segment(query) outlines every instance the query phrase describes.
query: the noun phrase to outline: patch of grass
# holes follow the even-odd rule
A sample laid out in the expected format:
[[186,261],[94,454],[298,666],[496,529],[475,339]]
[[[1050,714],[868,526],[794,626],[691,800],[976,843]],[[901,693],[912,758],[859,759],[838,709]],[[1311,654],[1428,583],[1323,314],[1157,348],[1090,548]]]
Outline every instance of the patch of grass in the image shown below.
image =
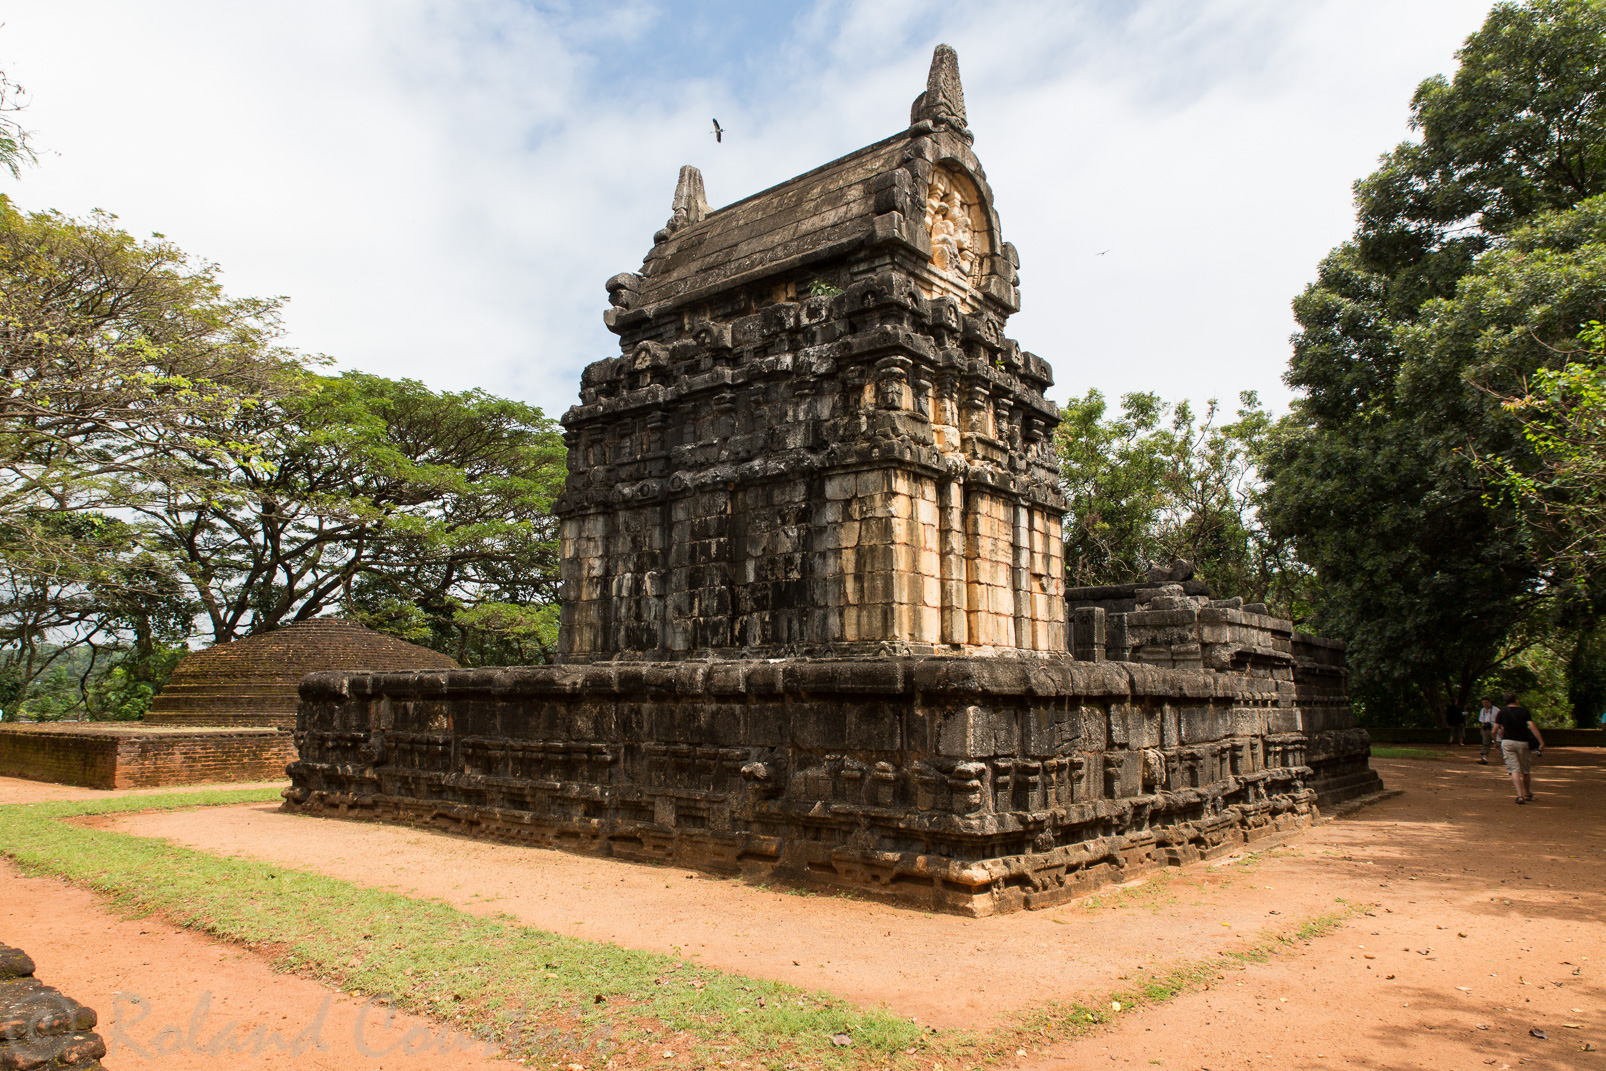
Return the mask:
[[1199,960],[1168,965],[1152,971],[1142,972],[1127,985],[1085,1002],[1047,1002],[1032,1009],[1015,1024],[1000,1028],[983,1038],[964,1038],[963,1049],[945,1046],[956,1059],[1002,1058],[1027,1045],[1037,1045],[1084,1036],[1115,1022],[1121,1016],[1151,1005],[1167,1002],[1190,991],[1209,988],[1212,982],[1223,979],[1226,970],[1241,970],[1333,932],[1348,919],[1366,911],[1370,905],[1345,904],[1335,910],[1305,920],[1291,931],[1267,935],[1245,948],[1218,953]]
[[[509,1039],[516,1055],[556,1061],[593,1061],[606,1051],[629,1059],[633,1049],[677,1050],[703,1062],[755,1053],[806,1061],[810,1067],[842,1066],[899,1054],[923,1033],[914,1023],[884,1010],[865,1011],[833,995],[710,969],[689,959],[577,939],[522,926],[509,916],[476,917],[441,901],[417,899],[250,859],[214,856],[185,847],[65,821],[76,817],[274,800],[278,791],[258,789],[0,806],[0,850],[29,871],[59,877],[103,894],[128,913],[158,913],[184,927],[277,952],[277,965],[445,1022],[466,1034]],[[840,1032],[852,1036],[853,1048],[835,1048],[829,1039]]]
[[1443,758],[1445,753],[1439,750],[1417,747],[1391,746],[1373,744],[1370,749],[1371,756],[1378,758],[1411,759],[1422,759]]
[[[475,917],[441,901],[423,900],[249,859],[216,856],[155,840],[70,822],[76,817],[273,801],[278,789],[252,789],[0,806],[0,851],[27,869],[93,889],[130,914],[157,913],[182,926],[259,948],[277,965],[447,1024],[462,1034],[492,1038],[526,1061],[596,1064],[609,1054],[617,1066],[663,1065],[662,1052],[672,1050],[701,1067],[746,1060],[767,1068],[929,1067],[932,1058],[970,1065],[1010,1058],[1017,1048],[1071,1040],[1102,1028],[1134,1010],[1167,1001],[1330,932],[1370,905],[1346,904],[1240,949],[1146,971],[1098,999],[1043,1003],[993,1031],[931,1033],[886,1010],[863,1011],[840,997],[708,968],[687,958],[580,940],[520,925],[510,916]],[[1118,893],[1140,904],[1174,894],[1168,879]],[[829,1039],[839,1032],[852,1036],[852,1048],[836,1048]]]
[[1178,898],[1172,884],[1179,877],[1174,870],[1168,868],[1155,871],[1153,875],[1137,884],[1126,887],[1114,887],[1076,902],[1072,906],[1090,913],[1127,908],[1147,908],[1152,914],[1159,914],[1163,908],[1176,905]]

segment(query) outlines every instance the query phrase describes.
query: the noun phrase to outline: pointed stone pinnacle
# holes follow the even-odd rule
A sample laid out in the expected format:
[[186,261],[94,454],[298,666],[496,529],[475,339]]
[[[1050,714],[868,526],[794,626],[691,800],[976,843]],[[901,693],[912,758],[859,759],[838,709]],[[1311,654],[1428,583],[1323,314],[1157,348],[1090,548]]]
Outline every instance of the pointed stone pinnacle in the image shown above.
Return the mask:
[[911,109],[911,126],[924,122],[935,128],[947,127],[969,138],[964,97],[959,71],[956,51],[949,45],[939,44],[934,51],[926,90],[916,98]]
[[702,221],[706,216],[710,208],[705,195],[703,178],[699,169],[691,165],[684,165],[680,171],[672,207],[673,219],[682,225]]

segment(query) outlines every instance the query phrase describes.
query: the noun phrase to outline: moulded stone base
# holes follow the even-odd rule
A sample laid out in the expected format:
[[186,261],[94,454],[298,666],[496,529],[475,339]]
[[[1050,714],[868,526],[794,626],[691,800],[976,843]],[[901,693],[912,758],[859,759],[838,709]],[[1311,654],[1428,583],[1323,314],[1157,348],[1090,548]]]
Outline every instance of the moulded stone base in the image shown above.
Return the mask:
[[1365,764],[1365,734],[1303,732],[1295,687],[1286,682],[1049,657],[1034,659],[925,658],[840,661],[645,663],[417,673],[318,675],[304,681],[287,811],[401,822],[534,845],[849,889],[926,908],[978,915],[1052,905],[1151,867],[1191,862],[1311,823],[1318,803],[1306,750],[1316,740],[1328,762]]
[[1046,851],[997,856],[969,862],[931,854],[858,849],[803,835],[791,838],[618,822],[564,822],[504,808],[403,797],[289,789],[285,810],[331,818],[382,821],[502,842],[654,864],[680,866],[748,880],[823,887],[907,906],[977,917],[1050,907],[1159,869],[1217,858],[1251,844],[1309,827],[1316,812],[1308,795],[1269,805],[1230,808],[1213,819],[1104,837]]

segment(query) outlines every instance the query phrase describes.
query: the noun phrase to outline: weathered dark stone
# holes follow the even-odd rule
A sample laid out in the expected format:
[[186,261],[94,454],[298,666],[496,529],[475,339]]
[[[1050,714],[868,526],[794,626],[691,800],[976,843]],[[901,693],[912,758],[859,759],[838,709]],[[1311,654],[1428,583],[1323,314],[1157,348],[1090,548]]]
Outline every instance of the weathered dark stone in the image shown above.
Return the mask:
[[[1195,673],[1078,663],[1060,659],[940,658],[795,663],[775,691],[732,696],[716,691],[714,673],[682,677],[674,692],[592,690],[567,696],[548,686],[567,666],[452,674],[366,674],[368,696],[355,700],[343,674],[307,677],[288,805],[318,813],[403,821],[519,842],[741,873],[842,885],[974,915],[1055,903],[1139,868],[1206,857],[1310,821],[1315,803],[1300,732],[1271,746],[1232,732],[1235,720],[1292,698],[1292,684],[1234,677],[1202,689]],[[769,665],[736,660],[720,667],[731,674],[761,675]]]
[[1185,561],[1155,570],[1147,583],[1065,592],[1050,368],[1002,334],[1018,302],[1018,256],[1002,237],[968,128],[955,55],[942,46],[906,131],[723,209],[709,210],[695,169],[682,169],[671,216],[639,271],[612,278],[605,321],[621,338],[621,354],[585,369],[578,405],[565,414],[570,472],[557,508],[563,536],[561,665],[497,670],[316,674],[303,681],[287,810],[414,823],[523,843],[841,886],[939,909],[978,914],[1050,905],[1146,867],[1189,862],[1310,823],[1318,805],[1378,787],[1366,763],[1366,736],[1350,724],[1341,649],[1211,594]]
[[34,978],[34,962],[20,949],[0,943],[0,1071],[97,1071],[104,1068],[99,1059],[106,1054],[105,1043],[92,1029],[97,1025],[97,1013]]

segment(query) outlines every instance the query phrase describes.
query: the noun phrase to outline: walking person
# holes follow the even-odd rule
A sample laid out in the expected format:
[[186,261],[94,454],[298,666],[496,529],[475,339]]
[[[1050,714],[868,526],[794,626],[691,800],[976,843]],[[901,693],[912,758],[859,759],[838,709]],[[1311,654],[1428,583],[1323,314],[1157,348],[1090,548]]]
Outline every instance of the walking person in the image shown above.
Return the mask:
[[1478,721],[1481,738],[1481,748],[1479,762],[1483,764],[1488,764],[1488,756],[1494,745],[1494,721],[1498,710],[1492,698],[1487,696],[1482,699],[1482,705],[1478,714]]
[[1463,709],[1457,702],[1451,701],[1445,707],[1445,721],[1449,731],[1449,745],[1464,746],[1465,722],[1465,713]]
[[1517,804],[1525,804],[1535,798],[1531,789],[1531,760],[1533,755],[1542,753],[1544,745],[1542,736],[1529,711],[1518,704],[1516,692],[1507,691],[1504,697],[1506,705],[1496,717],[1495,726],[1506,768],[1510,774],[1515,791]]

